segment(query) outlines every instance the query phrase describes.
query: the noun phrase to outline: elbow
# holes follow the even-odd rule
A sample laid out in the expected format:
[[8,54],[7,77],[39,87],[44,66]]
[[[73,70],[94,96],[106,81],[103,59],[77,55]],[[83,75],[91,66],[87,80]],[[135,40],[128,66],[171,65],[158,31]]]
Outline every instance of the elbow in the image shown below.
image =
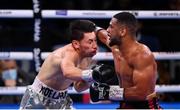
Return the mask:
[[80,88],[78,83],[75,83],[74,85],[74,89],[78,92],[82,92],[82,88]]
[[76,91],[77,92],[81,92],[83,91],[78,88],[74,87],[74,88]]
[[74,88],[77,92],[81,92],[87,90],[89,88],[89,84],[85,81],[83,80],[81,80],[74,83]]
[[83,92],[84,90],[79,88],[75,88],[76,92]]

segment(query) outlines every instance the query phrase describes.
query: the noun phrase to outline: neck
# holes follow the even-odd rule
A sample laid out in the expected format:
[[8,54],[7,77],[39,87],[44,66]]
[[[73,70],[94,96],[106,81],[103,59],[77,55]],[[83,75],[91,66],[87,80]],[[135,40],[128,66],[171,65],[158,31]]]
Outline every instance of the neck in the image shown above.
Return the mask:
[[75,54],[76,60],[75,62],[77,63],[81,62],[84,57],[82,55],[79,49],[75,48],[72,44],[73,49]]
[[77,55],[77,62],[81,62],[83,58],[83,57],[79,51],[76,51]]
[[133,39],[130,35],[130,37],[127,37],[123,38],[121,44],[120,43],[119,48],[122,54],[126,54],[130,52],[132,49],[135,43],[137,43],[134,38]]

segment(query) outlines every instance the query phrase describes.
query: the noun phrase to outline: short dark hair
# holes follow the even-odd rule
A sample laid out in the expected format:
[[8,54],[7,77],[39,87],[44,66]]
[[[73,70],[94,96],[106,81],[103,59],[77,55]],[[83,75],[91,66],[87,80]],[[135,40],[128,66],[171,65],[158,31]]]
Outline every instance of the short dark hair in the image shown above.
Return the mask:
[[93,32],[95,29],[95,24],[92,22],[88,20],[76,20],[70,23],[69,32],[69,36],[71,41],[74,40],[78,40],[79,41],[83,39],[83,34],[89,32]]
[[121,12],[116,14],[113,16],[113,17],[117,19],[120,24],[121,22],[121,24],[126,26],[129,30],[131,33],[132,34],[136,34],[136,33],[138,29],[138,22],[134,15],[128,12]]

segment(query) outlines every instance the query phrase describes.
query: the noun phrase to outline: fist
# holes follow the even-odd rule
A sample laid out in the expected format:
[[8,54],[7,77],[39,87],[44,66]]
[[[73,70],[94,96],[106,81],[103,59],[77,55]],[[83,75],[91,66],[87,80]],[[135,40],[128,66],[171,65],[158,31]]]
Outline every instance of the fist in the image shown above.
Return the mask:
[[104,83],[98,83],[97,82],[93,83],[90,87],[90,97],[93,102],[96,102],[102,100],[108,100],[109,98],[109,89],[110,89],[109,85],[108,85]]
[[109,81],[113,81],[111,80],[113,79],[117,80],[114,78],[117,78],[117,76],[116,76],[114,68],[111,66],[103,64],[98,64],[100,65],[94,65],[96,66],[92,67],[93,73],[92,71],[92,76],[94,80],[101,83],[105,83],[109,84]]

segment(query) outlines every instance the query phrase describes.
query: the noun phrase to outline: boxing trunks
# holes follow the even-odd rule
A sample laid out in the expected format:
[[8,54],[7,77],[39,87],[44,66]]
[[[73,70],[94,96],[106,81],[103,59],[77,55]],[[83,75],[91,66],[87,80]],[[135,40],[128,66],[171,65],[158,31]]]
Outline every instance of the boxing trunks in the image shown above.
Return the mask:
[[49,87],[43,83],[36,77],[36,78],[33,84],[27,87],[27,88],[23,97],[21,101],[20,108],[21,109],[72,109],[72,101],[69,95],[68,95],[66,90],[60,91],[58,91],[54,89]]
[[158,103],[158,99],[155,93],[151,94],[151,97],[147,98],[147,100],[143,101],[120,101],[120,107],[117,109],[162,109],[160,105]]

